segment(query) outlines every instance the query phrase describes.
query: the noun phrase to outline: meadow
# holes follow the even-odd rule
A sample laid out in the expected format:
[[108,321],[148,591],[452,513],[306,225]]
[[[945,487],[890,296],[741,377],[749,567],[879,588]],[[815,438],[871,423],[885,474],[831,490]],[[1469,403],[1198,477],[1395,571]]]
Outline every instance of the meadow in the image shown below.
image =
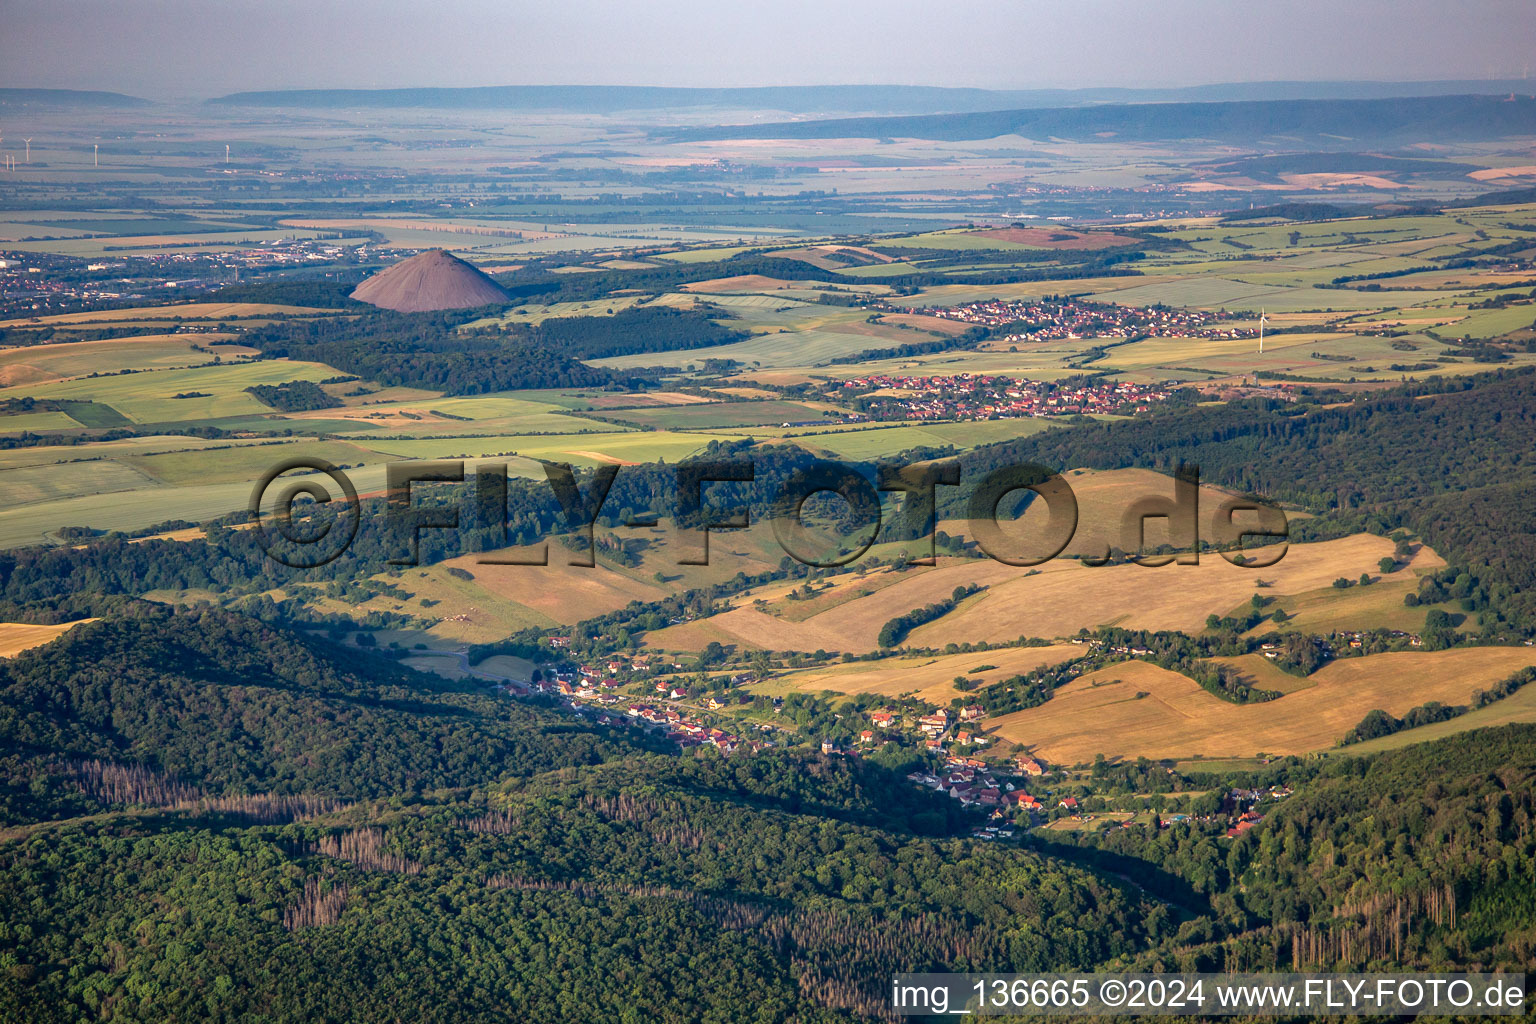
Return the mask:
[[0,388],[0,400],[25,397],[64,400],[84,400],[106,406],[135,423],[175,423],[234,416],[271,413],[271,409],[244,391],[250,386],[300,380],[316,382],[341,375],[334,369],[321,364],[278,360],[265,360],[257,362],[215,365],[46,382],[40,384]]
[[1101,753],[1109,757],[1167,759],[1313,753],[1330,749],[1371,710],[1380,709],[1397,716],[1428,701],[1465,705],[1473,694],[1536,662],[1536,647],[1482,647],[1433,652],[1388,653],[1333,661],[1310,676],[1310,685],[1263,704],[1235,705],[1218,699],[1184,676],[1141,661],[1118,663],[1090,672],[1058,689],[1046,704],[987,721],[986,732],[1060,765],[1088,762]]
[[[1319,590],[1340,576],[1359,577],[1391,550],[1391,542],[1375,536],[1358,536],[1315,544],[1293,544],[1278,565],[1262,570],[1233,566],[1218,557],[1205,556],[1197,566],[1172,565],[1155,568],[1133,565],[1091,567],[1066,556],[1028,570],[977,558],[941,558],[936,567],[907,569],[898,583],[882,586],[867,596],[835,603],[819,614],[787,620],[753,604],[758,598],[775,603],[789,587],[777,583],[735,597],[731,610],[699,622],[670,627],[647,636],[647,644],[670,650],[697,650],[711,640],[767,649],[866,653],[875,649],[879,629],[891,618],[949,597],[954,588],[978,583],[985,591],[940,619],[912,630],[904,644],[914,647],[941,647],[950,642],[976,641],[1005,642],[1024,637],[1066,637],[1101,626],[1200,632],[1209,614],[1224,614],[1257,593],[1273,596]],[[839,586],[859,586],[851,576]],[[1337,628],[1349,628],[1346,620],[1334,622]],[[958,525],[940,524],[952,534]]]
[[711,441],[740,439],[733,435],[706,432],[646,431],[619,431],[600,431],[545,435],[496,435],[484,437],[445,437],[433,439],[358,439],[358,443],[382,454],[412,459],[474,457],[478,458],[509,455],[589,466],[604,464],[633,464],[660,460],[675,463],[707,446]]
[[[1068,643],[1042,647],[1022,647],[948,655],[892,658],[790,672],[750,686],[750,692],[767,696],[828,692],[850,696],[871,694],[893,698],[910,695],[932,704],[947,705],[952,698],[963,695],[952,682],[958,676],[980,680],[984,686],[1041,667],[1058,664],[1082,653],[1082,649]],[[973,670],[983,665],[994,666],[978,672]]]
[[875,460],[889,457],[914,448],[951,446],[960,450],[1026,436],[1053,428],[1056,424],[1046,418],[1021,418],[978,422],[928,423],[842,431],[819,431],[812,433],[785,431],[782,435],[811,450],[825,453],[838,459],[849,461]]
[[[232,335],[211,333],[193,335],[151,334],[133,338],[75,342],[62,342],[0,349],[0,386],[24,386],[91,374],[182,368],[211,361],[211,355],[193,349],[217,341],[227,341]],[[219,355],[226,360],[248,354],[251,350],[221,345]],[[0,428],[8,425],[0,419]]]
[[1414,744],[1438,739],[1475,729],[1495,727],[1513,723],[1536,723],[1536,688],[1528,685],[1506,698],[1452,719],[1401,731],[1396,733],[1343,748],[1341,754],[1364,756],[1382,751],[1397,749]]
[[634,408],[602,413],[605,417],[655,430],[699,429],[827,422],[829,412],[833,423],[847,415],[845,409],[827,404],[792,401],[767,400],[722,402],[679,405],[654,408]]

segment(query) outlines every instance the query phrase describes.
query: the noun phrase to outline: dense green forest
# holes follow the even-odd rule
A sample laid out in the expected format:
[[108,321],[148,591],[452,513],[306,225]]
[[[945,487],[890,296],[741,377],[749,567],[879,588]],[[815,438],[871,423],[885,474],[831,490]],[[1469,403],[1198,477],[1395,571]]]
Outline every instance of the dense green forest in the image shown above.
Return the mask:
[[658,306],[642,306],[622,310],[611,316],[550,318],[538,326],[519,328],[532,344],[551,352],[578,359],[587,359],[656,352],[670,352],[729,344],[747,339],[747,333],[724,328],[709,317],[724,317],[724,310],[683,310]]
[[[420,387],[456,394],[480,394],[515,389],[607,386],[617,379],[607,371],[586,365],[582,359],[727,345],[748,336],[717,324],[706,308],[681,310],[664,307],[641,307],[621,310],[611,316],[554,318],[536,326],[512,321],[501,327],[473,329],[461,326],[474,318],[473,312],[408,314],[372,310],[362,315],[275,321],[242,334],[241,339],[269,356],[320,362],[387,385]],[[322,406],[304,405],[292,409],[277,405],[286,412]],[[256,395],[270,405],[270,395]]]
[[1208,919],[1182,925],[1190,950],[1159,953],[1158,960],[1171,965],[1190,955],[1242,969],[1375,969],[1389,965],[1425,970],[1454,965],[1518,969],[1528,968],[1536,943],[1530,924],[1536,919],[1536,726],[1518,725],[1481,730],[1368,758],[1333,758],[1289,771],[1297,792],[1268,811],[1262,824],[1232,843],[1221,838],[1220,827],[1194,822],[1159,831],[1119,830],[1079,839],[1075,849],[1084,862],[1124,870],[1135,864],[1164,895],[1208,902]]
[[269,356],[324,363],[351,374],[391,386],[419,387],[454,394],[480,394],[515,389],[602,386],[613,383],[613,375],[539,346],[519,334],[493,330],[458,330],[465,314],[407,314],[372,312],[362,315],[279,321],[243,333],[240,340]]
[[3,703],[9,774],[0,862],[0,1020],[381,1020],[409,1004],[413,1020],[457,1021],[504,1015],[578,1021],[841,1021],[881,1012],[892,971],[1334,966],[1350,969],[1521,966],[1531,956],[1536,868],[1536,727],[1512,725],[1378,756],[1278,765],[1268,776],[1297,790],[1237,841],[1205,821],[1086,834],[1048,833],[1019,845],[963,839],[974,814],[871,761],[790,750],[726,756],[712,750],[683,754],[428,677],[226,613],[183,613],[136,606],[6,666]]
[[[313,795],[356,798],[486,782],[564,765],[588,763],[645,748],[643,735],[611,731],[438,680],[378,658],[223,611],[180,612],[135,601],[103,621],[79,625],[53,644],[0,664],[0,737],[6,752],[0,800],[7,821],[34,820],[98,808],[111,787],[209,797]],[[105,761],[132,767],[132,773],[114,781],[89,778],[84,766]]]
[[283,412],[295,412],[340,407],[343,403],[326,392],[314,382],[294,380],[276,385],[257,385],[247,388],[247,392],[267,406]]

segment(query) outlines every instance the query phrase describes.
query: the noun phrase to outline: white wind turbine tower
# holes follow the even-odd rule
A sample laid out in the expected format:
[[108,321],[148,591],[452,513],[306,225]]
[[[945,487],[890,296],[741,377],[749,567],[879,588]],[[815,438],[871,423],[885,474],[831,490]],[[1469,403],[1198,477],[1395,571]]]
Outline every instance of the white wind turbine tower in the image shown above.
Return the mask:
[[1263,335],[1264,327],[1267,322],[1267,318],[1262,308],[1259,322],[1258,345],[1259,354],[1263,353]]
[[29,138],[24,139],[25,148],[25,163],[30,166],[30,143],[31,139]]
[[225,162],[227,166],[230,162],[230,145],[226,143],[226,157]]

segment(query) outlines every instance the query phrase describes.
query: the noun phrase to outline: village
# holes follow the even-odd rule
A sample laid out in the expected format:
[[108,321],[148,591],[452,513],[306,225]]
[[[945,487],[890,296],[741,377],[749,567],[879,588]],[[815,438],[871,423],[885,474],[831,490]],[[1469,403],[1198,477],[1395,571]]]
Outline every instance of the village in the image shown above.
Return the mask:
[[890,307],[890,312],[918,312],[930,316],[993,328],[1018,326],[1017,332],[1005,336],[1003,342],[1099,338],[1135,338],[1155,335],[1220,339],[1237,339],[1257,336],[1254,328],[1220,325],[1253,320],[1250,314],[1163,306],[1141,307],[1048,298],[1031,301],[988,300],[947,307],[935,306],[912,310]]
[[[1054,766],[1023,751],[986,758],[977,755],[992,742],[982,728],[987,709],[974,703],[948,708],[918,704],[902,708],[886,707],[855,713],[868,725],[847,743],[821,738],[818,749],[826,756],[860,758],[892,743],[921,755],[922,766],[905,774],[910,783],[943,794],[978,815],[969,836],[981,841],[1016,840],[1032,829],[1091,831],[1147,825],[1157,830],[1183,825],[1215,827],[1225,838],[1236,838],[1263,820],[1262,803],[1290,796],[1289,788],[1228,790],[1199,812],[1123,811],[1109,806],[1126,802],[1091,795],[1093,774],[1082,767]],[[789,720],[778,720],[785,707],[784,697],[768,698],[765,717],[751,714],[759,703],[747,688],[761,679],[755,671],[739,671],[719,678],[705,691],[684,664],[658,653],[617,653],[582,662],[560,661],[533,673],[532,682],[507,681],[497,688],[514,697],[541,696],[558,700],[570,713],[604,726],[652,729],[676,745],[680,752],[711,746],[724,755],[752,755],[774,748],[817,742]],[[570,637],[554,636],[545,639],[557,652],[569,649]],[[1151,653],[1135,647],[1114,647],[1113,651],[1132,658]]]
[[1061,384],[1000,375],[966,374],[932,376],[881,374],[844,379],[836,391],[844,401],[850,401],[871,420],[970,420],[1098,414],[1132,414],[1147,411],[1155,403],[1167,400],[1172,392],[1164,386],[1105,380],[1073,384]]

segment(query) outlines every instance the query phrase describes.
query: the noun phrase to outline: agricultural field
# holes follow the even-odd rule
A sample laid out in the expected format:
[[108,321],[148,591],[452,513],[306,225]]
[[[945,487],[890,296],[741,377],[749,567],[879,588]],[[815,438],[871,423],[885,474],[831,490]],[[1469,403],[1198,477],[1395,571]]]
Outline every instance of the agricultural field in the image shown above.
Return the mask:
[[[1331,586],[1313,591],[1278,597],[1270,608],[1284,610],[1290,618],[1279,626],[1267,621],[1255,629],[1288,632],[1325,632],[1348,622],[1348,628],[1358,630],[1381,629],[1415,632],[1421,629],[1430,606],[1407,607],[1403,602],[1406,595],[1417,591],[1420,574],[1444,563],[1421,552],[1410,571],[1403,570],[1378,578],[1368,587],[1353,586],[1343,590]],[[1454,608],[1443,609],[1455,613]]]
[[[1041,566],[1034,576],[984,573],[980,582],[997,581],[979,601],[915,631],[908,638],[909,644],[930,644],[947,639],[1006,640],[1022,636],[1068,636],[1085,627],[1110,626],[1139,629],[1200,632],[1208,615],[1224,613],[1255,593],[1279,595],[1317,590],[1343,575],[1352,578],[1375,568],[1376,562],[1391,551],[1391,542],[1379,537],[1362,535],[1314,544],[1292,544],[1280,563],[1261,570],[1230,565],[1223,559],[1205,556],[1197,566],[1175,564],[1152,568],[1135,565],[1089,567],[1077,561],[1060,559]],[[962,574],[945,567],[930,572],[957,581]],[[945,590],[941,584],[927,588],[934,596]],[[1260,578],[1270,585],[1262,589],[1256,585]],[[936,598],[912,603],[914,608]]]
[[[853,375],[910,373],[936,375],[980,374],[1014,376],[1036,380],[1053,381],[1081,375],[1084,371],[1067,367],[1067,363],[1078,360],[1092,341],[1065,341],[1036,346],[1018,345],[1019,352],[992,349],[958,350],[909,356],[862,360],[856,364],[770,364],[741,371],[734,379],[770,385],[790,385],[811,381],[843,379]],[[1155,380],[1194,376],[1204,379],[1205,373],[1181,373],[1177,370],[1155,374]],[[907,338],[902,343],[917,339]]]
[[1209,614],[1223,614],[1258,591],[1256,579],[1268,581],[1267,596],[1317,590],[1339,577],[1371,570],[1392,545],[1382,538],[1363,535],[1319,544],[1292,545],[1282,561],[1268,569],[1239,568],[1207,555],[1198,566],[1173,565],[1154,568],[1132,565],[1089,567],[1065,557],[1028,570],[988,560],[941,558],[938,567],[906,569],[899,582],[874,589],[870,595],[839,602],[818,614],[789,620],[753,605],[759,597],[773,605],[789,587],[776,584],[735,597],[731,610],[702,621],[669,627],[646,637],[649,645],[670,650],[697,650],[712,640],[751,648],[872,652],[880,628],[891,618],[949,597],[956,587],[977,584],[987,589],[949,614],[910,632],[904,644],[914,647],[941,647],[950,641],[1010,641],[1022,637],[1065,637],[1100,626],[1201,631]]
[[[947,705],[952,698],[963,695],[952,682],[958,676],[979,680],[984,686],[1041,667],[1058,664],[1082,653],[1080,648],[1068,643],[1042,647],[1019,647],[949,655],[893,658],[874,662],[861,662],[790,672],[750,686],[751,693],[775,697],[795,692],[808,693],[830,692],[849,696],[871,694],[894,698],[910,694],[931,704]],[[986,664],[993,667],[975,671]]]
[[891,426],[841,431],[818,431],[811,433],[785,431],[778,435],[794,441],[804,447],[844,461],[875,461],[915,448],[952,446],[960,450],[1031,435],[1051,428],[1056,425],[1044,418],[1020,418],[1005,420]]
[[829,306],[788,295],[712,293],[709,300],[735,317],[722,321],[727,327],[752,333],[754,338],[726,345],[693,349],[671,354],[646,353],[591,360],[594,365],[620,369],[659,365],[702,366],[706,359],[734,359],[744,364],[766,367],[811,365],[873,349],[890,347],[931,337],[927,332],[868,322],[869,311],[858,307]]
[[[423,393],[391,401],[389,391],[367,395],[368,404],[287,414],[286,420],[326,423],[329,430],[339,434],[362,433],[372,438],[400,435],[412,438],[452,437],[504,434],[572,434],[586,432],[617,433],[625,428],[573,415],[553,400],[542,400],[545,393],[516,392],[481,396],[452,398]],[[582,401],[573,404],[584,406],[590,403]]]
[[1536,687],[1527,685],[1508,697],[1449,720],[1404,730],[1390,735],[1348,746],[1341,753],[1362,756],[1430,741],[1476,729],[1495,727],[1515,723],[1536,723]]
[[28,623],[0,622],[0,658],[11,658],[23,651],[38,647],[50,642],[76,626],[95,619],[85,619],[58,625],[44,625]]
[[[0,349],[0,387],[27,386],[92,374],[184,368],[213,361],[205,346],[211,342],[230,340],[231,334],[149,334],[136,338],[52,343]],[[217,354],[225,361],[251,354],[251,350],[222,345]],[[0,428],[9,425],[0,419]]]
[[1222,657],[1206,659],[1208,664],[1224,666],[1236,672],[1245,683],[1254,688],[1274,691],[1286,694],[1309,688],[1317,684],[1313,677],[1301,677],[1284,671],[1271,660],[1259,652],[1232,657]]
[[[499,564],[481,559],[533,561],[545,556],[543,545],[482,553],[377,578],[410,594],[406,601],[382,595],[355,606],[335,601],[324,602],[327,610],[344,615],[359,615],[376,610],[402,613],[437,623],[424,631],[383,631],[379,641],[394,640],[403,646],[493,642],[528,626],[549,629],[568,627],[588,617],[621,608],[633,600],[652,601],[696,588],[725,582],[739,572],[758,573],[772,569],[783,555],[769,529],[760,523],[745,531],[721,531],[710,538],[711,564],[696,567],[676,564],[683,545],[670,522],[651,527],[598,528],[597,537],[643,542],[638,566],[619,566],[600,554],[597,566],[588,568],[569,565],[574,555],[553,537],[547,547],[548,565]],[[448,569],[470,573],[469,580]]]
[[[869,652],[883,623],[902,613],[947,598],[956,587],[975,583],[987,588],[944,617],[913,630],[906,645],[940,647],[951,641],[1011,641],[1021,636],[1064,637],[1099,626],[1200,631],[1210,614],[1226,615],[1258,593],[1270,599],[1269,608],[1291,607],[1326,620],[1329,628],[1369,628],[1386,621],[1406,630],[1421,628],[1428,607],[1408,609],[1401,600],[1420,572],[1444,565],[1435,553],[1422,545],[1396,573],[1381,578],[1377,563],[1393,550],[1391,540],[1366,534],[1313,544],[1291,544],[1279,562],[1268,568],[1237,567],[1209,553],[1196,566],[1084,565],[1075,555],[1102,553],[1108,544],[1118,544],[1122,515],[1131,502],[1148,495],[1172,495],[1169,479],[1149,471],[1069,471],[1067,475],[1080,507],[1077,533],[1062,556],[1029,570],[988,559],[941,557],[936,567],[839,575],[812,601],[785,601],[796,583],[775,583],[733,597],[731,610],[704,621],[673,626],[650,636],[647,643],[670,650],[696,650],[711,641],[777,649]],[[1007,531],[1020,539],[1036,528],[1044,510],[1034,507]],[[1331,586],[1340,576],[1355,580],[1366,572],[1378,583],[1340,591]],[[1202,486],[1201,509],[1214,509],[1227,493]],[[937,527],[955,536],[967,537],[965,523],[945,520]],[[1148,524],[1147,543],[1154,546],[1165,539],[1154,521]],[[1272,558],[1277,549],[1258,553]]]
[[846,410],[829,404],[769,400],[679,404],[665,407],[640,409],[632,408],[603,414],[606,418],[652,430],[681,430],[773,425],[798,425],[827,422],[830,414],[833,423],[846,415]]
[[300,457],[321,459],[337,465],[356,466],[367,464],[381,464],[390,460],[359,445],[341,441],[322,441],[310,439],[266,444],[193,449],[181,452],[123,456],[116,461],[169,487],[254,480],[279,461]]
[[189,369],[173,369],[0,388],[0,400],[28,397],[51,400],[91,402],[104,407],[135,423],[170,423],[269,413],[273,411],[244,390],[250,386],[300,380],[316,382],[341,375],[336,370],[320,364],[266,359],[258,362],[202,366]]
[[[51,498],[31,504],[0,506],[0,548],[59,543],[58,531],[66,527],[84,527],[104,531],[136,531],[175,520],[208,521],[248,507],[253,480],[217,483],[200,482],[171,488],[141,477],[142,487]],[[385,471],[382,463],[347,471],[360,493],[381,492],[385,487]]]
[[515,455],[528,458],[590,466],[604,464],[626,465],[664,460],[674,463],[704,448],[713,440],[740,439],[735,435],[708,432],[648,431],[626,431],[609,427],[609,432],[597,431],[551,435],[496,435],[484,437],[445,437],[427,440],[401,439],[360,439],[358,443],[382,454],[412,459],[469,457],[478,458]]
[[1090,672],[1058,689],[1047,703],[986,722],[987,734],[1059,764],[1083,763],[1102,753],[1109,757],[1167,759],[1313,753],[1330,749],[1371,710],[1380,709],[1397,716],[1428,701],[1465,705],[1474,693],[1536,663],[1536,647],[1484,647],[1433,652],[1391,653],[1335,660],[1311,675],[1308,686],[1268,702],[1238,706],[1218,699],[1184,676],[1141,661],[1118,663]]

